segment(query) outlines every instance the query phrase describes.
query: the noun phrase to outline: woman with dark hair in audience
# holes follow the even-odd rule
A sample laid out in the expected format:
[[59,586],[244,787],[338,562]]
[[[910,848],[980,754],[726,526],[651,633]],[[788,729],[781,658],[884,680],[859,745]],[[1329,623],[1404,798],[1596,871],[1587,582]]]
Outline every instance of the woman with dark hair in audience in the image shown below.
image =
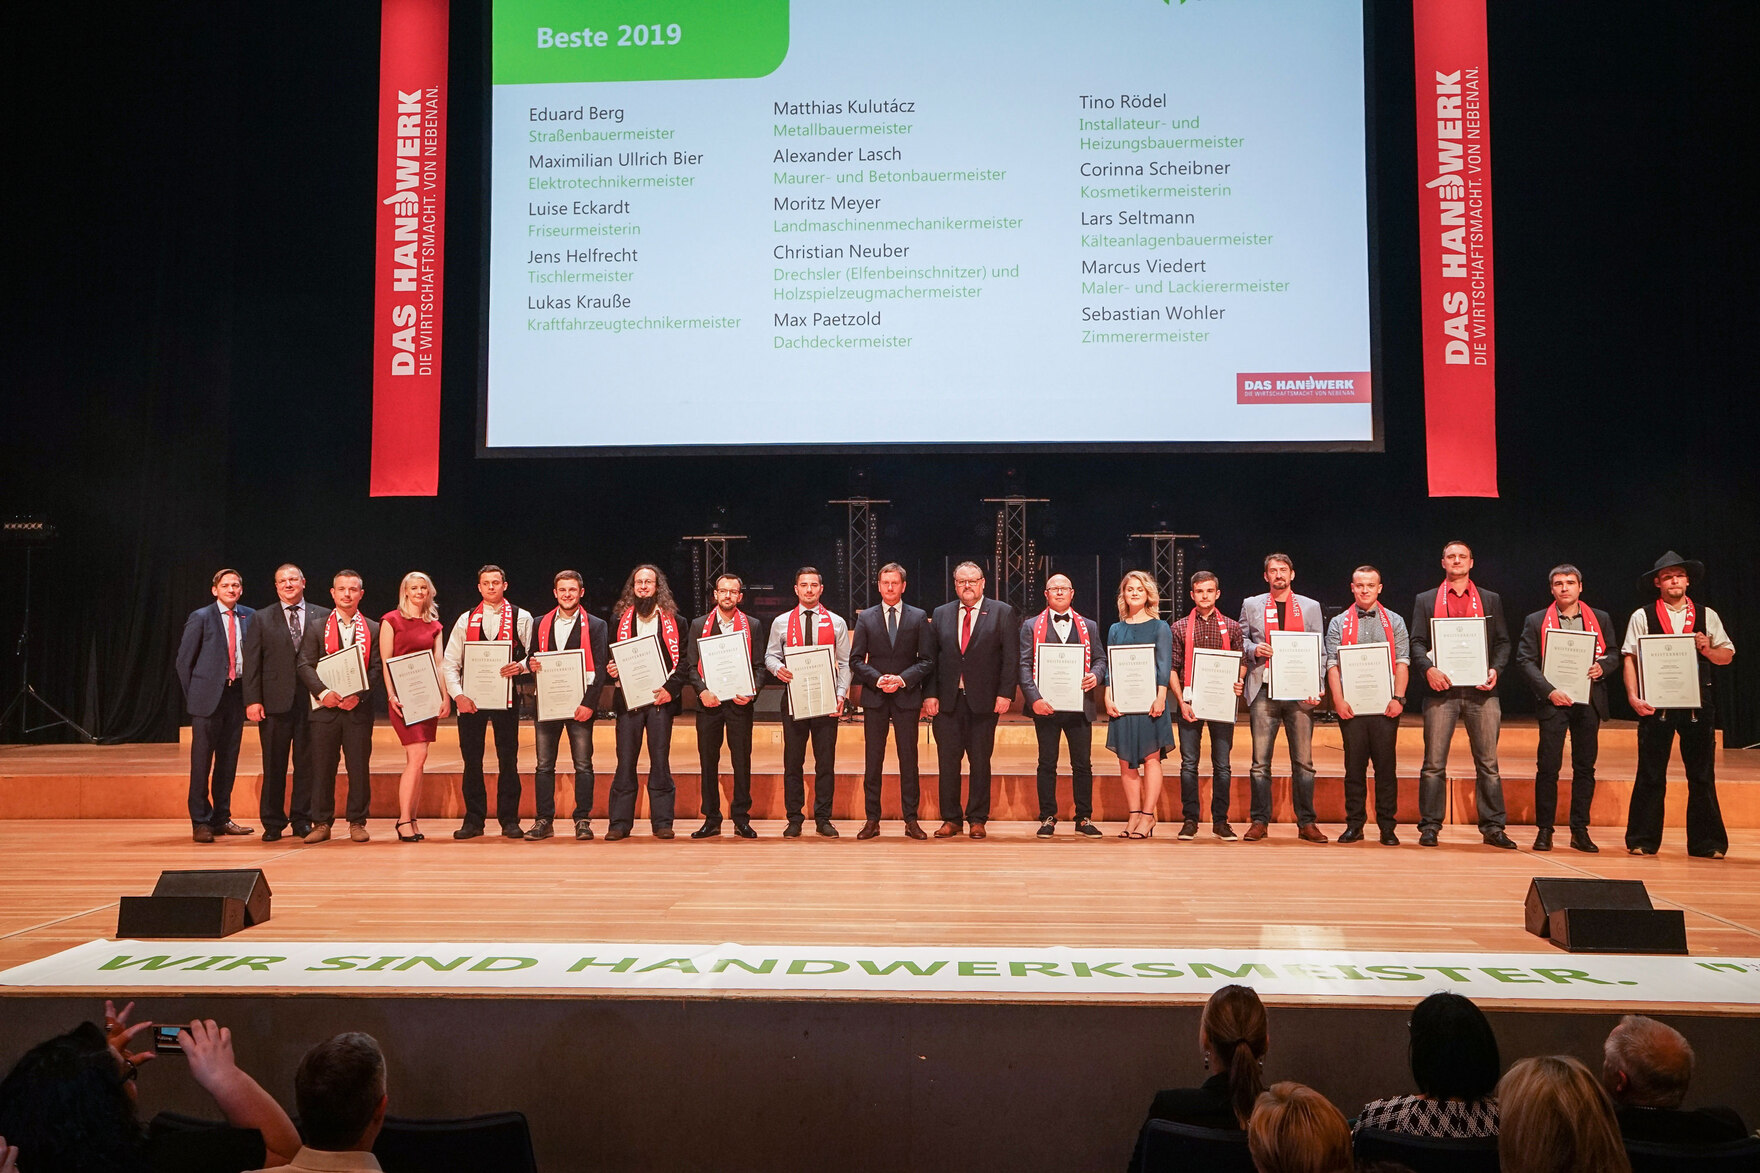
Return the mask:
[[1158,1091],[1149,1110],[1149,1118],[1215,1129],[1244,1130],[1264,1085],[1261,1068],[1269,1040],[1266,1011],[1253,988],[1231,984],[1216,990],[1207,1003],[1200,1021],[1198,1044],[1205,1069],[1212,1073],[1200,1087]]
[[27,1051],[0,1083],[0,1135],[17,1148],[22,1168],[30,1173],[136,1173],[147,1170],[249,1170],[263,1164],[284,1165],[301,1144],[296,1130],[281,1106],[233,1061],[230,1032],[211,1021],[192,1023],[178,1035],[193,1077],[212,1097],[232,1128],[187,1132],[143,1129],[136,1114],[136,1078],[140,1067],[155,1057],[152,1051],[128,1052],[133,1036],[152,1027],[150,1022],[128,1025],[132,1002],[119,1012],[107,1001],[105,1030],[88,1021]]
[[1630,1173],[1631,1168],[1610,1096],[1595,1076],[1581,1063],[1571,1056],[1541,1056],[1516,1061],[1497,1086],[1502,1118],[1498,1146],[1501,1173]]
[[1467,997],[1441,991],[1424,999],[1413,1011],[1409,1024],[1409,1065],[1421,1094],[1374,1100],[1364,1107],[1354,1126],[1358,1129],[1367,1128],[1434,1138],[1472,1138],[1497,1136],[1499,1127],[1498,1101],[1494,1093],[1500,1071],[1500,1056],[1494,1032],[1485,1016]]
[[1354,1165],[1350,1129],[1339,1110],[1318,1091],[1296,1082],[1279,1082],[1261,1094],[1247,1126],[1248,1148],[1258,1173],[1351,1173]]

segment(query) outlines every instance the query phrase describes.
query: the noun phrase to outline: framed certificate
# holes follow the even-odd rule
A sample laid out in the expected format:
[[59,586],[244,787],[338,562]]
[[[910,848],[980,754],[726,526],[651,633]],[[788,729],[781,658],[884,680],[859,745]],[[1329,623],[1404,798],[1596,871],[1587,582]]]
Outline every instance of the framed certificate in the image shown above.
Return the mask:
[[1155,644],[1108,645],[1108,683],[1112,691],[1112,704],[1123,714],[1149,714],[1162,683],[1157,678]]
[[394,657],[384,661],[384,668],[402,708],[402,720],[406,726],[438,717],[442,709],[442,690],[433,653],[425,650]]
[[725,702],[756,694],[747,636],[737,630],[724,634],[700,637],[697,642],[699,671],[708,689],[717,699]]
[[1692,634],[1641,635],[1638,640],[1637,660],[1640,697],[1656,709],[1695,709],[1701,707],[1696,642]]
[[1542,658],[1542,674],[1554,689],[1565,693],[1575,705],[1590,703],[1592,682],[1588,674],[1596,660],[1597,635],[1594,631],[1581,630],[1551,629],[1541,632],[1545,651]]
[[1357,715],[1378,715],[1384,713],[1393,696],[1393,674],[1388,644],[1383,643],[1342,645],[1338,649],[1338,665],[1342,698]]
[[833,714],[837,707],[835,671],[836,661],[833,646],[823,645],[784,648],[785,665],[792,674],[787,684],[791,716],[798,720]]
[[[319,659],[313,667],[327,691],[333,691],[344,698],[367,691],[365,647],[358,642]],[[314,709],[321,707],[319,697],[313,697],[311,703]]]
[[540,722],[572,719],[577,708],[583,703],[586,686],[585,657],[583,650],[576,648],[534,654],[531,658],[539,667],[535,674],[536,720]]
[[1276,701],[1304,701],[1321,696],[1322,637],[1319,633],[1304,631],[1271,631],[1268,636],[1273,655],[1267,663],[1267,684],[1269,699]]
[[1198,720],[1234,723],[1238,699],[1234,690],[1242,660],[1240,652],[1196,647],[1192,652],[1191,680],[1186,682],[1187,700]]
[[665,665],[658,635],[650,633],[610,643],[609,652],[618,672],[617,680],[627,709],[633,710],[655,704],[654,692],[665,687],[670,674]]
[[462,644],[460,677],[461,691],[480,711],[499,711],[511,708],[513,688],[512,678],[500,675],[501,669],[512,662],[512,642],[502,640],[492,641],[468,640]]
[[1081,685],[1084,671],[1085,652],[1080,643],[1070,644],[1043,642],[1035,646],[1034,682],[1041,696],[1057,712],[1081,712],[1085,708]]
[[1475,687],[1485,684],[1490,678],[1488,646],[1488,620],[1484,617],[1466,618],[1434,618],[1430,619],[1431,635],[1431,663],[1446,676],[1454,687]]

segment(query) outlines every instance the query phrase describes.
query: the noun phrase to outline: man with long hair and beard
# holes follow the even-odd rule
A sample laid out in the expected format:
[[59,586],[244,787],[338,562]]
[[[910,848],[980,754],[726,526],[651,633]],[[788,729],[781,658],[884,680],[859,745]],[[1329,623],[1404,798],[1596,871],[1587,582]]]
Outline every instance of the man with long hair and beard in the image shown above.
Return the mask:
[[[650,761],[647,783],[652,831],[656,838],[673,839],[675,788],[668,764],[673,723],[681,707],[681,693],[689,672],[682,654],[680,623],[674,599],[664,574],[653,564],[640,564],[629,574],[613,613],[613,642],[651,635],[660,641],[662,660],[670,674],[664,685],[654,690],[652,700],[630,708],[620,687],[614,694],[617,766],[610,794],[608,841],[627,838],[635,822],[638,760],[645,734]],[[615,681],[619,670],[613,661],[606,670]]]

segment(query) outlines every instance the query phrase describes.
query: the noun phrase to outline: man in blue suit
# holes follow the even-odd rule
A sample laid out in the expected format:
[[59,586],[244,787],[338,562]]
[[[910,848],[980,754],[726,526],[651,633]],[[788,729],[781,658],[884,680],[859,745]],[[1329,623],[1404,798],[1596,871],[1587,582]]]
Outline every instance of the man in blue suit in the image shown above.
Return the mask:
[[876,580],[882,604],[864,609],[857,617],[851,655],[852,678],[862,685],[865,751],[864,796],[866,820],[856,838],[870,841],[880,833],[882,779],[888,730],[893,734],[899,764],[901,809],[905,834],[913,840],[927,839],[918,822],[920,789],[917,746],[923,683],[933,669],[935,636],[925,611],[901,601],[907,582],[904,568],[894,561],[882,567]]
[[224,568],[215,574],[210,588],[216,602],[193,611],[186,622],[177,657],[177,670],[191,718],[191,763],[188,805],[196,843],[212,843],[216,834],[247,836],[254,831],[231,820],[230,803],[244,723],[243,680],[244,671],[243,648],[253,609],[238,603],[242,593],[242,578],[238,571]]

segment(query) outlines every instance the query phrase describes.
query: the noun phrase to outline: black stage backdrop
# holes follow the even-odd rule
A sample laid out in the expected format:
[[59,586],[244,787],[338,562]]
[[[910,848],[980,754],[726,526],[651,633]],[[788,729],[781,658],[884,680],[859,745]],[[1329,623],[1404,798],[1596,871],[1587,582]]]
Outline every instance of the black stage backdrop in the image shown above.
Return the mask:
[[[1079,607],[1107,619],[1120,566],[1148,560],[1129,532],[1165,527],[1205,537],[1189,568],[1215,568],[1231,601],[1253,591],[1264,552],[1288,550],[1304,590],[1338,606],[1357,562],[1379,564],[1395,611],[1438,580],[1442,542],[1460,536],[1477,548],[1479,581],[1504,593],[1514,617],[1546,602],[1546,569],[1568,559],[1586,570],[1588,598],[1622,616],[1642,600],[1636,577],[1665,546],[1707,561],[1711,573],[1693,592],[1750,645],[1722,677],[1722,714],[1731,746],[1760,741],[1760,524],[1746,345],[1755,297],[1752,191],[1737,176],[1755,152],[1752,3],[1571,6],[1495,1],[1490,9],[1502,498],[1427,499],[1418,332],[1410,12],[1396,0],[1374,5],[1385,454],[477,460],[475,447],[484,6],[454,5],[444,428],[439,498],[368,499],[377,6],[370,3],[247,6],[200,2],[120,9],[95,22],[79,7],[9,15],[14,100],[7,191],[12,249],[0,514],[47,514],[63,537],[35,555],[33,680],[104,740],[172,739],[182,707],[171,664],[182,621],[221,564],[243,569],[250,604],[266,603],[276,563],[301,562],[322,602],[330,571],[349,565],[365,574],[370,614],[390,609],[405,569],[430,571],[449,615],[472,599],[476,565],[502,563],[521,605],[542,611],[555,568],[579,567],[601,613],[633,562],[655,560],[688,592],[690,553],[678,537],[716,524],[751,538],[734,546],[735,567],[783,592],[798,562],[833,567],[844,515],[824,502],[854,492],[886,498],[878,552],[909,567],[917,602],[947,598],[944,557],[990,557],[995,516],[980,498],[1014,492],[1051,499],[1031,514],[1039,551],[1076,579]],[[0,605],[9,641],[22,612],[22,550],[0,548]],[[1133,411],[1105,387],[1072,387],[1071,410]],[[1532,707],[1513,682],[1503,692],[1511,711]]]

